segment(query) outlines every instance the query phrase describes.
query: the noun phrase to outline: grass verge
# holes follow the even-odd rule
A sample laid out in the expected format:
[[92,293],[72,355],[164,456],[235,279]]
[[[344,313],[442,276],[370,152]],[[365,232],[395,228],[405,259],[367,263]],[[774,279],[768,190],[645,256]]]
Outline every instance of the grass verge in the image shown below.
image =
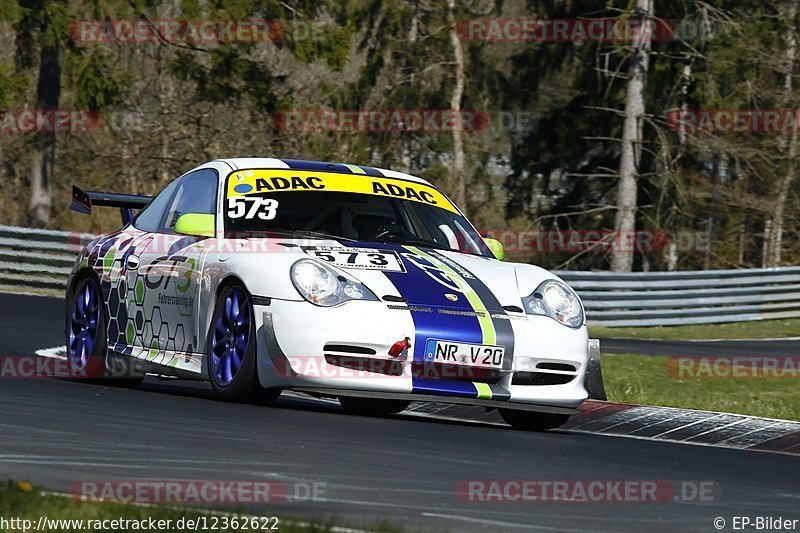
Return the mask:
[[[679,377],[677,371],[669,371],[676,361],[670,362],[672,358],[663,356],[621,355],[602,355],[602,367],[606,392],[610,401],[718,411],[800,421],[800,389],[796,372],[793,377],[776,377],[774,373],[769,377],[758,376],[740,377]],[[703,375],[703,372],[693,372],[692,376]]]
[[[270,509],[271,515],[278,518],[277,522],[263,519],[252,523],[252,513],[264,514],[263,509],[246,511],[241,514],[219,514],[189,507],[140,506],[115,503],[86,502],[63,496],[44,494],[26,482],[0,482],[0,532],[35,531],[40,524],[40,518],[45,517],[40,530],[64,533],[92,531],[174,531],[193,530],[204,531],[258,532],[277,531],[295,533],[322,533],[342,531],[342,527],[329,523],[307,523],[283,518],[277,507]],[[368,531],[394,532],[400,530],[385,524],[369,526]],[[155,525],[150,521],[171,521]]]
[[800,336],[800,318],[769,320],[721,324],[645,327],[623,327],[613,328],[597,326],[589,326],[589,333],[594,338],[657,339],[676,340],[699,339],[739,339],[749,338],[756,339],[790,337]]

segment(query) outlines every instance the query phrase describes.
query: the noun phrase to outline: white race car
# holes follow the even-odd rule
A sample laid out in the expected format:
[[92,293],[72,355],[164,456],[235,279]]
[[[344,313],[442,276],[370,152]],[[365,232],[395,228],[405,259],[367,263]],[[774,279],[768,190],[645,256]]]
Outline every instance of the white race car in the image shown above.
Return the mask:
[[93,206],[120,207],[124,227],[89,243],[78,256],[68,283],[66,323],[67,354],[74,376],[90,379],[109,378],[135,386],[146,372],[209,381],[218,396],[232,401],[256,395],[270,401],[286,388],[338,399],[348,411],[377,415],[401,412],[412,400],[458,403],[497,408],[509,425],[526,430],[560,427],[587,397],[587,383],[601,383],[597,342],[589,340],[582,304],[573,290],[551,273],[534,265],[503,262],[501,244],[481,237],[456,205],[425,180],[399,172],[355,165],[270,158],[241,158],[210,161],[180,176],[154,197],[73,190],[72,209],[90,214]]

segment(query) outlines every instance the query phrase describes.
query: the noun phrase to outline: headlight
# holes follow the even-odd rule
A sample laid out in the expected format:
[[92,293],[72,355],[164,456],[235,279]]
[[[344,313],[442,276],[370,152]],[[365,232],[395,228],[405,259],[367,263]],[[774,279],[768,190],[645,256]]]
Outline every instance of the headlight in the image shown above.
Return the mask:
[[546,280],[539,285],[531,295],[523,298],[523,304],[527,314],[548,316],[571,328],[580,328],[584,322],[584,313],[582,305],[576,293],[564,283],[556,280]]
[[299,259],[291,268],[290,276],[295,287],[302,296],[311,303],[322,306],[334,306],[350,300],[370,300],[377,301],[378,299],[366,286],[359,282],[347,278],[321,262],[310,259]]

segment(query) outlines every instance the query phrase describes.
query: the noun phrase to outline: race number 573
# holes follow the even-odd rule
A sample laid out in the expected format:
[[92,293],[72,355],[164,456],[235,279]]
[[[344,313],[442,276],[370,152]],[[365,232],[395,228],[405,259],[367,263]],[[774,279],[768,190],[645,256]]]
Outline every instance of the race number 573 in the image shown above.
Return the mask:
[[234,219],[243,218],[250,220],[256,218],[263,220],[270,220],[274,219],[277,213],[278,204],[277,200],[254,196],[252,197],[232,197],[228,199],[228,209],[227,214],[229,218]]

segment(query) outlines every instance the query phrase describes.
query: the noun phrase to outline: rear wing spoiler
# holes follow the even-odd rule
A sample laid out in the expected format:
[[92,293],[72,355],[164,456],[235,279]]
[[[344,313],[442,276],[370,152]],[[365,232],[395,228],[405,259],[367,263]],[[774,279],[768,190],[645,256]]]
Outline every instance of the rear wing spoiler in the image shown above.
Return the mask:
[[128,224],[133,218],[133,209],[141,209],[147,205],[153,197],[151,196],[101,192],[95,191],[85,191],[73,184],[72,199],[70,209],[77,212],[85,214],[92,214],[92,206],[105,207],[115,207],[120,209],[121,216],[123,224]]

